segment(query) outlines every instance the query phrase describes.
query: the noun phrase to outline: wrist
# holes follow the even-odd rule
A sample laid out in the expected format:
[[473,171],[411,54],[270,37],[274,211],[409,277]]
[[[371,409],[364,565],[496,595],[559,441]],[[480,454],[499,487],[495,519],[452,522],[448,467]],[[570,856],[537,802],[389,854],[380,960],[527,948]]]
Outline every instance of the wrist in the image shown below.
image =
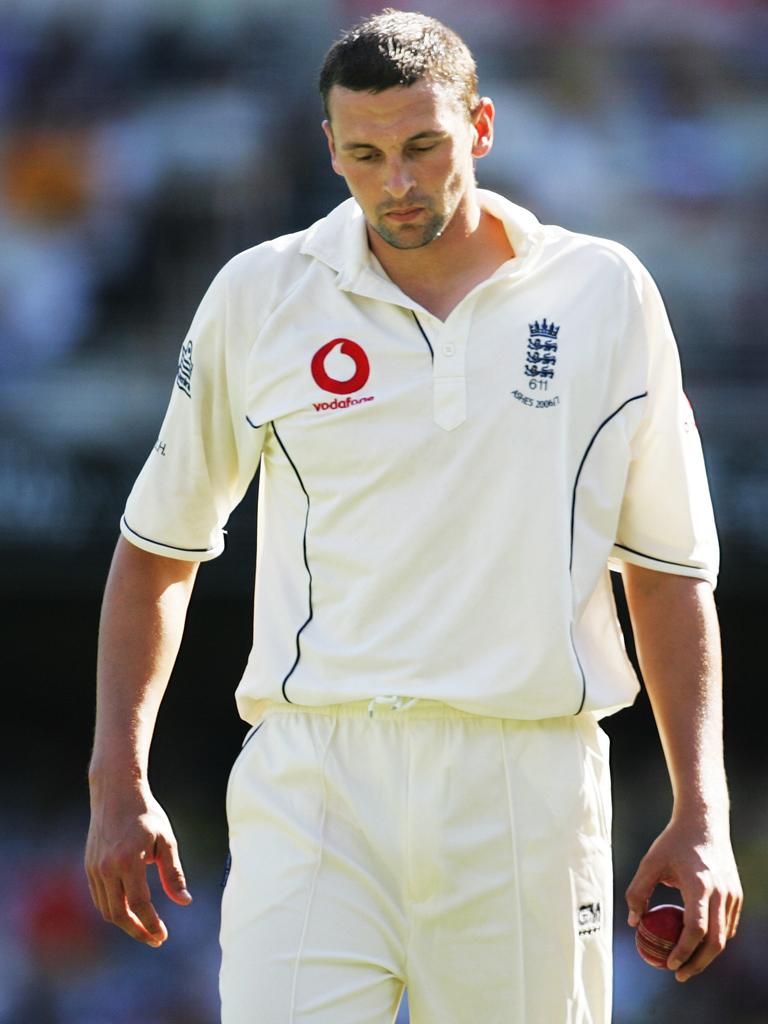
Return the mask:
[[94,754],[91,760],[88,771],[88,782],[92,794],[97,795],[103,792],[110,791],[117,787],[123,790],[130,789],[138,793],[149,786],[146,765],[137,758],[132,757],[118,758],[113,756],[101,757]]
[[672,822],[688,829],[694,829],[706,837],[716,838],[730,832],[730,810],[727,790],[714,796],[688,795],[675,799],[672,816]]

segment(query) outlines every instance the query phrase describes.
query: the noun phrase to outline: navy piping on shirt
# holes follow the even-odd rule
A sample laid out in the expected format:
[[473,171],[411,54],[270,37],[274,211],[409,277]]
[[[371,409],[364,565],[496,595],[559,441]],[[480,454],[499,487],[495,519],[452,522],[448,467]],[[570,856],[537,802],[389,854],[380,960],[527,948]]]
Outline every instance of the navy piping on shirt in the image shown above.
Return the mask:
[[163,542],[144,536],[133,529],[128,523],[124,515],[123,522],[128,531],[138,538],[145,541],[164,547],[179,551],[204,554],[215,549],[212,548],[187,548],[174,545]]
[[[571,512],[569,572],[572,572],[574,548],[575,510],[576,508],[577,490],[580,477],[588,456],[598,436],[605,426],[623,410],[630,403],[647,397],[648,391],[635,395],[625,401],[598,426],[586,447],[578,468],[573,486]],[[571,643],[582,679],[582,694],[579,706],[575,714],[581,713],[585,702],[586,694],[586,678],[573,637],[573,623],[571,629]]]
[[308,601],[309,613],[307,618],[296,633],[296,656],[293,664],[283,680],[282,685],[282,693],[287,702],[292,703],[286,692],[286,685],[298,665],[301,655],[300,638],[303,631],[313,619],[312,587],[313,579],[308,560],[307,549],[307,537],[310,508],[310,498],[297,467],[291,458],[276,428],[274,421],[270,422],[276,439],[295,474],[307,502],[307,506],[302,543],[303,547],[303,558],[308,577]]
[[614,546],[622,550],[659,563],[678,566],[682,568],[698,568],[688,563],[683,563],[661,558],[657,556],[648,554],[629,547],[616,542]]
[[434,351],[429,339],[414,310],[411,310],[414,319],[422,336],[424,339],[429,349],[432,360],[434,362]]
[[630,403],[647,397],[647,391],[626,400],[598,426],[587,445],[578,468],[573,485],[572,498],[570,532],[570,550],[569,571],[572,570],[573,560],[575,515],[577,490],[581,474],[589,454],[598,436],[605,426],[613,419]]

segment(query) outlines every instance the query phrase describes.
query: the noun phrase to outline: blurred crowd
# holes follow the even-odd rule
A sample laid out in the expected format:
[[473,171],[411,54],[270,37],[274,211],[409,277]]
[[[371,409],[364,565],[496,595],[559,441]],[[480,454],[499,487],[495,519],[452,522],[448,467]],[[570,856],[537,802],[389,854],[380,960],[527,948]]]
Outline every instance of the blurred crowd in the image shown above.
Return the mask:
[[[0,0],[0,548],[4,553],[22,538],[39,545],[89,541],[88,524],[112,538],[127,483],[161,417],[182,335],[210,278],[231,255],[266,238],[300,229],[346,196],[325,155],[315,79],[323,54],[340,30],[381,5],[354,0]],[[768,495],[768,452],[752,440],[768,420],[763,394],[768,368],[762,312],[768,277],[761,230],[768,219],[768,7],[760,0],[512,0],[426,0],[412,6],[446,20],[466,38],[478,58],[482,91],[495,99],[498,113],[495,151],[478,168],[479,182],[532,209],[541,220],[623,241],[644,260],[660,283],[679,339],[687,379],[711,428],[705,439],[722,533],[738,534],[764,566],[768,559],[763,519]],[[175,940],[160,952],[142,949],[104,927],[91,909],[80,867],[80,835],[58,833],[0,843],[0,1024],[214,1024],[216,1012],[218,882],[210,868],[192,911],[167,914]],[[693,1019],[723,1024],[722,1010],[705,1001],[677,1002],[663,976],[638,962],[623,930],[617,939],[617,1024]],[[721,977],[736,992],[727,1024],[764,1024],[768,1017],[760,965],[746,940]],[[765,949],[765,906],[755,947]]]
[[[336,28],[376,5],[359,2],[236,2],[125,4],[104,0],[16,4],[5,1],[0,6],[0,369],[5,379],[67,356],[89,342],[116,343],[127,325],[136,344],[169,330],[174,340],[183,329],[177,320],[219,263],[241,248],[321,217],[338,193],[323,153],[313,77]],[[759,329],[760,300],[767,282],[758,231],[768,208],[766,8],[755,0],[697,0],[680,15],[654,0],[482,0],[471,7],[451,2],[422,4],[462,30],[477,52],[482,87],[498,104],[496,152],[479,168],[481,181],[530,206],[542,219],[628,241],[664,281],[664,292],[677,314],[690,374],[749,379],[765,356]]]
[[30,822],[24,822],[24,839],[0,844],[1,894],[4,910],[0,927],[0,1023],[5,1024],[215,1024],[218,1014],[217,980],[218,964],[217,926],[219,886],[199,884],[193,913],[185,914],[168,902],[155,886],[155,901],[173,937],[161,950],[152,950],[135,943],[113,928],[107,928],[91,904],[82,867],[83,828],[74,830],[71,820],[33,842],[29,840]]
[[[0,536],[39,542],[64,530],[72,543],[83,543],[104,518],[102,492],[116,484],[81,464],[85,453],[96,453],[107,467],[120,466],[151,439],[184,331],[212,274],[233,254],[268,237],[303,228],[346,196],[326,157],[315,80],[325,50],[341,28],[378,6],[368,0],[143,0],[124,5],[116,0],[0,0]],[[715,495],[722,500],[721,526],[767,551],[760,510],[768,496],[768,455],[745,458],[744,406],[765,425],[766,414],[750,390],[768,371],[761,316],[768,275],[759,232],[768,211],[767,65],[768,12],[761,0],[695,0],[682,6],[646,0],[432,0],[418,6],[458,28],[477,54],[482,89],[498,107],[496,149],[478,168],[480,182],[531,208],[541,220],[617,239],[636,251],[659,281],[676,329],[693,400],[703,399]],[[69,399],[75,389],[82,399],[75,409]],[[35,500],[45,479],[45,504]],[[42,403],[45,416],[30,416]]]
[[[195,899],[191,906],[180,909],[165,898],[152,871],[153,899],[169,930],[169,941],[158,951],[142,946],[102,921],[91,903],[82,866],[82,845],[86,822],[72,813],[47,822],[9,821],[0,850],[0,1024],[218,1024],[218,916],[223,870],[201,854],[200,825],[179,832],[187,876]],[[695,1020],[699,1024],[764,1024],[768,1016],[768,986],[765,979],[764,954],[768,937],[768,901],[762,881],[766,850],[766,834],[759,835],[754,822],[751,840],[740,847],[741,869],[750,904],[737,939],[704,975],[684,986],[642,962],[634,948],[634,934],[628,927],[621,891],[617,893],[614,933],[614,1024],[676,1024]],[[621,780],[620,791],[631,803],[634,822],[646,821],[659,814],[657,780],[642,771],[633,785]],[[615,856],[617,885],[630,879],[641,844],[628,821],[622,822]],[[395,1024],[408,1024],[407,992]],[[659,895],[654,902],[674,902],[674,896]],[[254,1007],[254,1022],[259,1021],[258,1007]],[[168,807],[180,802],[179,792]]]

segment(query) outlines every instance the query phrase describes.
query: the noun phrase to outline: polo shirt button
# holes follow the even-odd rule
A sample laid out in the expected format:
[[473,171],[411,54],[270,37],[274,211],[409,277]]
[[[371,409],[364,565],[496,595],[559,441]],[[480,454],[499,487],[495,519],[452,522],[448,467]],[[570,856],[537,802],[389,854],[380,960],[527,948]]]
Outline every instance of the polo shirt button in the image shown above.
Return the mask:
[[447,343],[442,346],[442,353],[446,356],[451,357],[455,352],[455,346],[451,343]]

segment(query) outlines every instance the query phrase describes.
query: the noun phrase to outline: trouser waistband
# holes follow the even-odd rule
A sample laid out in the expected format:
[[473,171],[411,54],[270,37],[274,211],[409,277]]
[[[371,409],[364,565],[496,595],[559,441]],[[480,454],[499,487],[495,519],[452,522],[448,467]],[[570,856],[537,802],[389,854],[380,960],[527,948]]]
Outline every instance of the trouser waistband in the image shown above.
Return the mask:
[[391,695],[373,697],[367,700],[325,705],[302,705],[284,702],[269,702],[262,708],[261,719],[277,714],[307,714],[328,716],[369,717],[380,716],[388,718],[442,718],[475,719],[493,716],[482,716],[453,707],[440,701]]

